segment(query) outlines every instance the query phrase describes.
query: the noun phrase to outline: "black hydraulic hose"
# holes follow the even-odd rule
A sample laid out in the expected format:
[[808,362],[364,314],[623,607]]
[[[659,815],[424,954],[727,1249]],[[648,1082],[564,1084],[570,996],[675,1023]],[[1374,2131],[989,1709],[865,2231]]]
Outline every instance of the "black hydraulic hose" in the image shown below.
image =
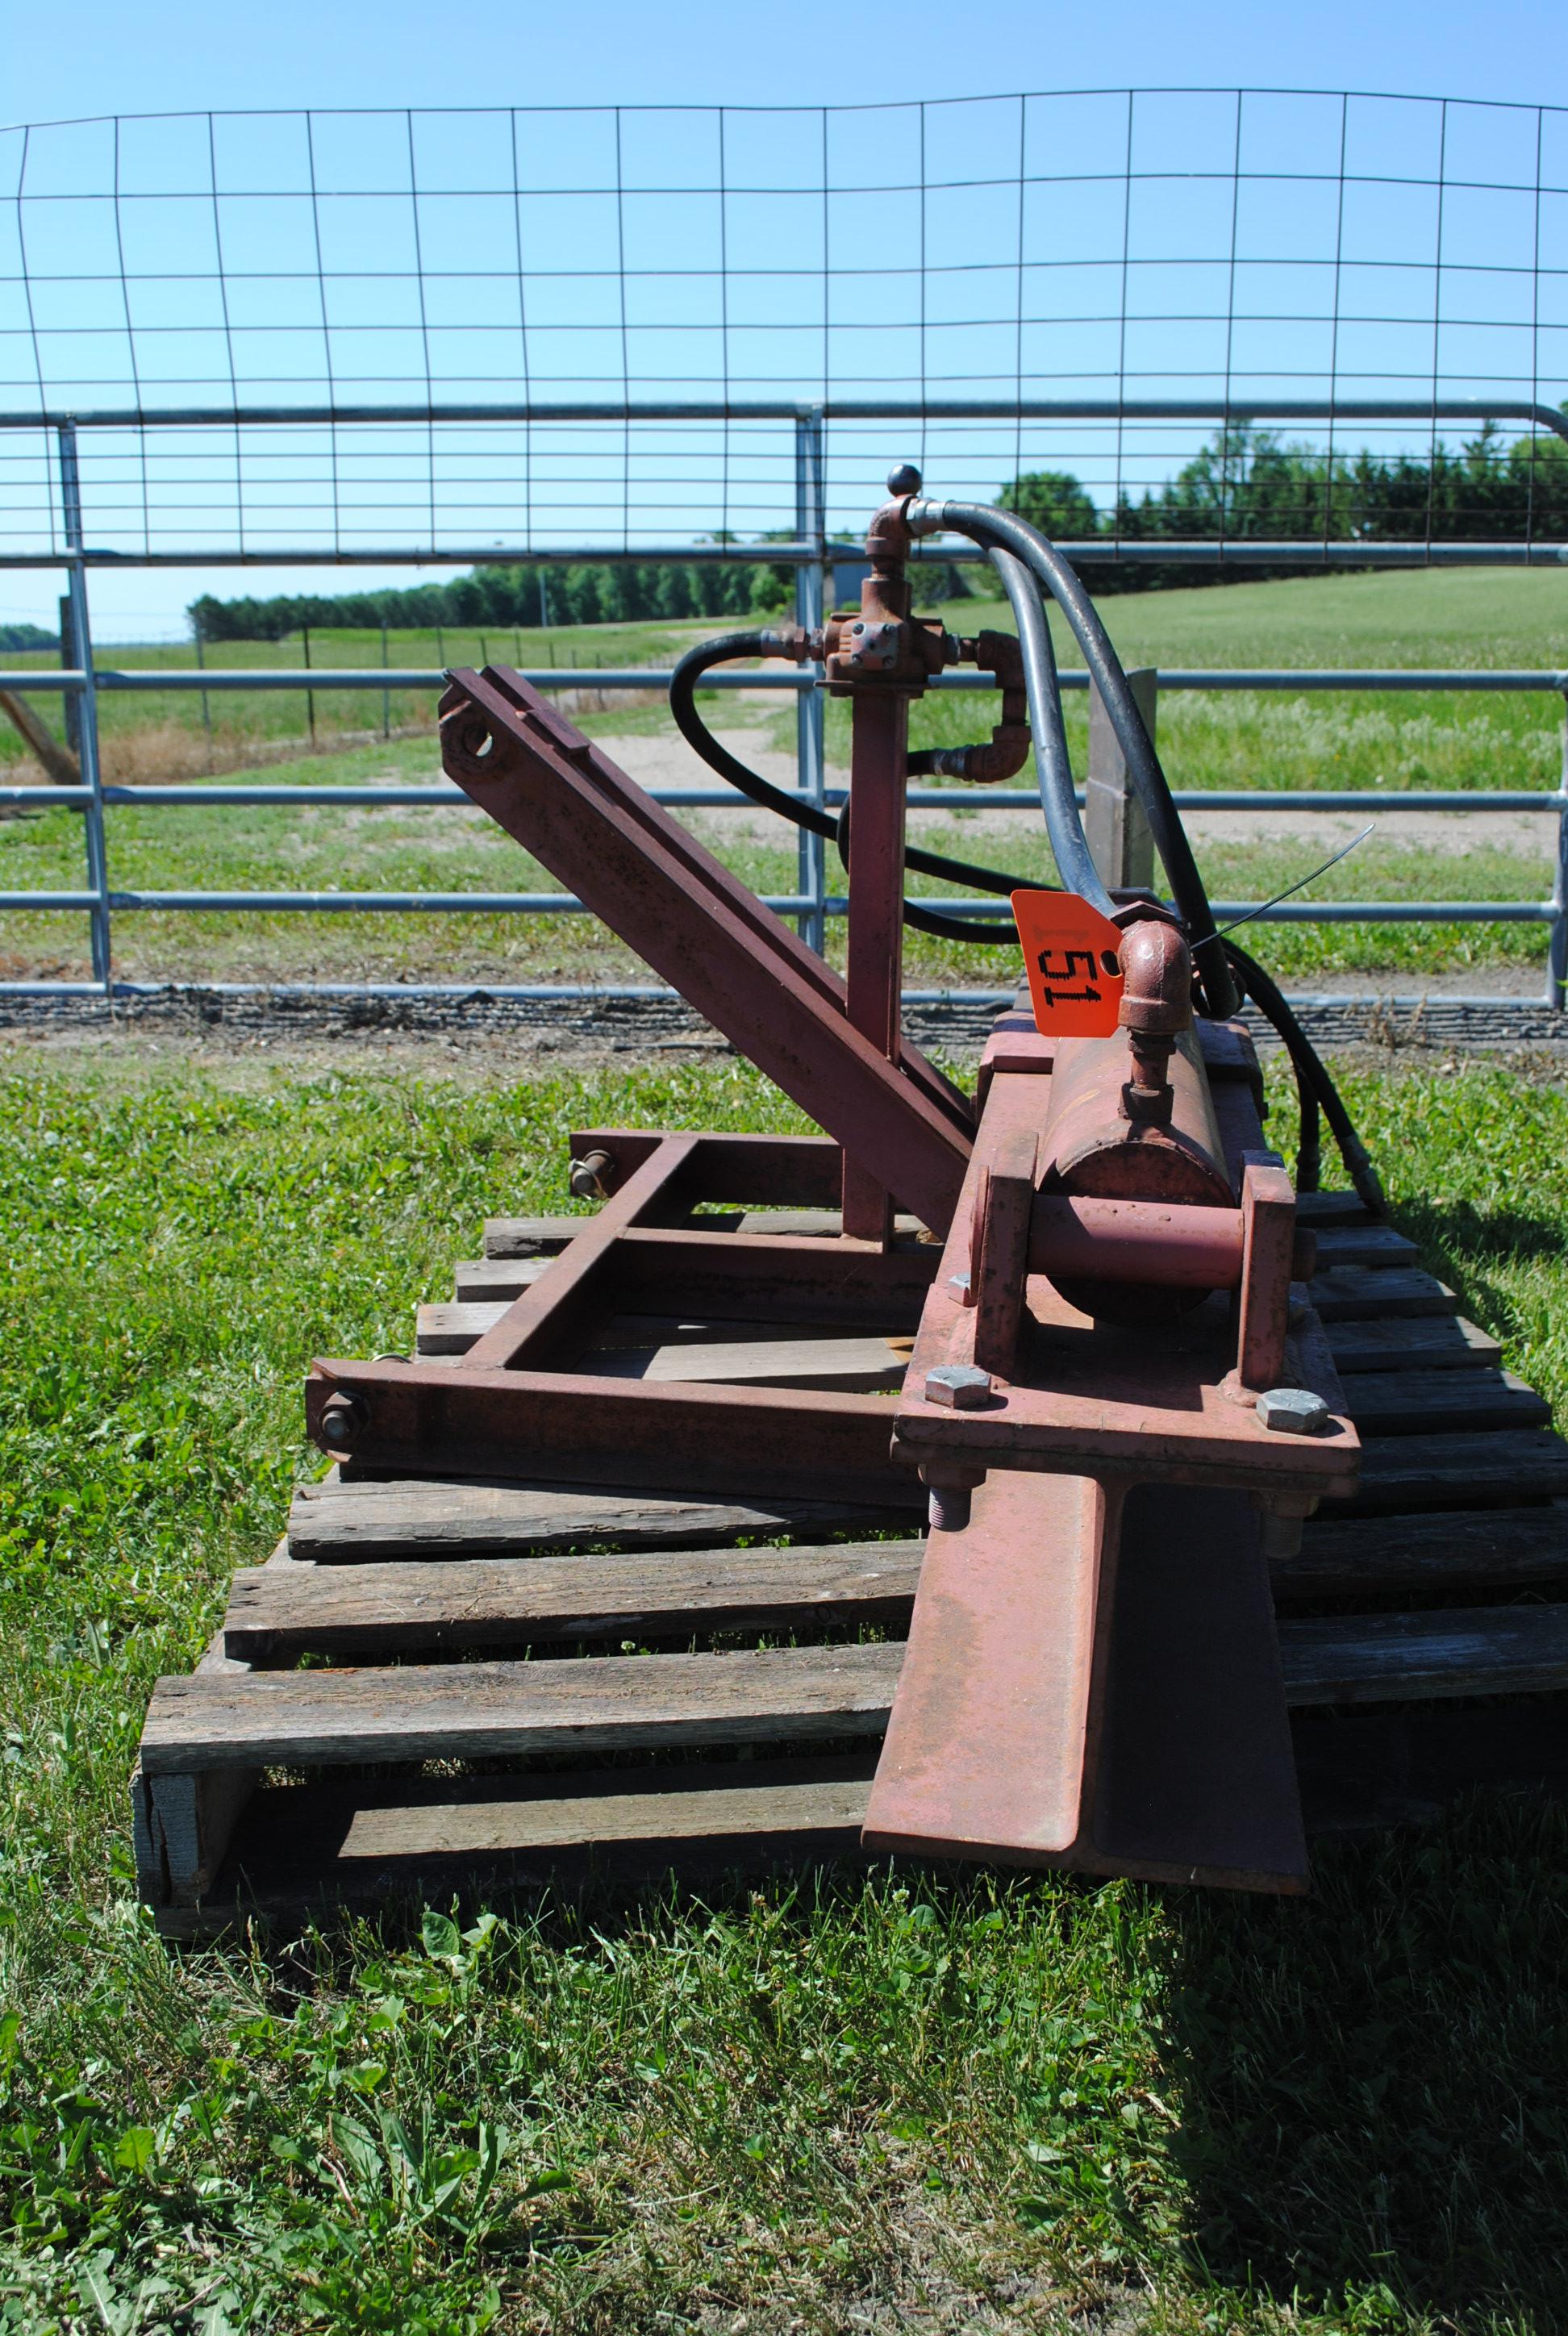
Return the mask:
[[1234,1011],[1237,1001],[1229,961],[1215,938],[1205,891],[1163,770],[1114,647],[1076,573],[1054,545],[1017,515],[990,506],[914,499],[906,506],[911,531],[920,536],[948,528],[993,550],[998,547],[1023,560],[1056,597],[1077,639],[1090,674],[1106,708],[1172,886],[1176,906],[1190,931],[1208,937],[1194,944],[1193,954],[1209,1012],[1219,1017]]
[[1261,965],[1231,939],[1222,943],[1231,961],[1257,1006],[1275,1029],[1289,1052],[1301,1097],[1303,1141],[1300,1189],[1316,1190],[1316,1116],[1319,1107],[1329,1124],[1354,1188],[1367,1207],[1380,1214],[1387,1205],[1377,1171],[1357,1133],[1334,1082],[1282,994]]
[[1020,644],[1041,802],[1053,853],[1065,887],[1084,896],[1107,918],[1115,913],[1115,903],[1096,868],[1084,835],[1066,737],[1054,651],[1037,584],[1028,568],[1010,551],[992,546],[989,555],[1009,600]]
[[831,840],[836,833],[836,822],[824,809],[785,793],[738,761],[711,733],[696,708],[695,691],[700,677],[712,667],[742,657],[764,657],[781,653],[782,644],[777,638],[759,630],[729,633],[697,645],[677,662],[667,690],[672,715],[683,736],[706,765],[733,784],[748,799],[805,829]]
[[[1232,939],[1220,939],[1228,965],[1280,1037],[1290,1059],[1301,1110],[1296,1182],[1302,1192],[1318,1190],[1320,1169],[1319,1113],[1327,1119],[1353,1185],[1366,1204],[1380,1213],[1386,1204],[1377,1173],[1328,1071],[1284,997],[1259,962]],[[729,754],[704,725],[693,702],[696,680],[709,667],[737,656],[769,654],[778,644],[764,632],[731,634],[694,647],[676,668],[669,695],[677,726],[701,759],[757,804],[836,842],[844,865],[848,868],[847,803],[837,817],[773,785]],[[957,861],[911,846],[906,861],[920,871],[1000,895],[1039,887],[1037,880]],[[905,923],[939,938],[994,944],[1002,935],[988,925],[905,901]]]
[[[834,842],[847,871],[847,820],[774,785],[740,762],[710,732],[695,706],[695,691],[701,676],[713,666],[739,657],[777,654],[781,646],[778,638],[758,630],[725,635],[696,646],[678,662],[670,678],[669,700],[677,728],[703,761],[753,802],[803,829]],[[1034,879],[1020,879],[909,844],[905,853],[906,865],[920,873],[1003,896],[1019,888],[1047,889]],[[936,938],[994,945],[1007,930],[905,900],[904,922]]]

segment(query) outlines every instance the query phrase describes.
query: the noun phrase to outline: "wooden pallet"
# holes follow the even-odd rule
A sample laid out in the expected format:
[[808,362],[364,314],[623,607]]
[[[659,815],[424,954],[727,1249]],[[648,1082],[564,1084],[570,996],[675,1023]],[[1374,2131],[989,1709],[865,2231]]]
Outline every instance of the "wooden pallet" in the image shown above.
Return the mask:
[[[297,1494],[278,1551],[235,1581],[223,1626],[194,1675],[158,1682],[133,1786],[140,1889],[166,1932],[193,1934],[249,1910],[291,1918],[324,1902],[564,1879],[859,1856],[859,1825],[898,1671],[921,1552],[907,1512],[795,1501],[726,1501],[516,1483],[375,1480],[343,1468]],[[1314,1301],[1366,1445],[1359,1494],[1320,1514],[1272,1572],[1307,1820],[1319,1832],[1427,1815],[1471,1784],[1568,1786],[1568,1453],[1541,1397],[1500,1367],[1499,1350],[1398,1234],[1340,1193],[1302,1199],[1320,1241]],[[595,1368],[766,1384],[879,1387],[896,1384],[909,1341],[821,1333],[810,1325],[621,1319],[606,1331]],[[419,1309],[420,1356],[458,1357],[583,1224],[570,1219],[498,1219],[487,1226],[484,1260],[458,1267],[454,1301]],[[789,1231],[832,1233],[831,1214],[790,1212]],[[730,1231],[784,1230],[784,1218],[732,1213]]]

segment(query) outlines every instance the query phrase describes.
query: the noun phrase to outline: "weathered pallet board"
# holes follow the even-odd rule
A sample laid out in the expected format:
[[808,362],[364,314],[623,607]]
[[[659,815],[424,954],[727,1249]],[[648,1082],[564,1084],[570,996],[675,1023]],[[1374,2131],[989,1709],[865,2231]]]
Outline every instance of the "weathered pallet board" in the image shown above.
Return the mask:
[[494,1218],[484,1221],[483,1245],[486,1259],[521,1259],[546,1258],[557,1254],[591,1222],[591,1211],[573,1215],[561,1214]]
[[[591,1215],[578,1216],[500,1217],[485,1221],[483,1243],[485,1258],[491,1260],[520,1259],[555,1254],[591,1222]],[[688,1221],[707,1231],[729,1231],[750,1235],[836,1237],[842,1230],[842,1216],[836,1209],[782,1209],[773,1210],[707,1210]],[[894,1233],[914,1239],[922,1231],[918,1218],[900,1213],[894,1220]]]
[[1327,1326],[1328,1343],[1340,1375],[1377,1372],[1468,1368],[1500,1365],[1502,1351],[1499,1342],[1471,1322],[1456,1315],[1425,1319],[1344,1320]]
[[459,1260],[453,1268],[453,1299],[459,1303],[510,1302],[541,1278],[553,1261],[550,1256],[536,1255],[512,1259]]
[[689,1655],[618,1656],[530,1662],[479,1662],[346,1670],[258,1671],[217,1680],[200,1674],[158,1681],[141,1739],[141,1767],[147,1776],[224,1767],[510,1757],[579,1750],[594,1756],[625,1749],[765,1743],[878,1735],[882,1730],[903,1650],[897,1643]]
[[[880,1737],[905,1650],[898,1642],[648,1655],[549,1653],[631,1638],[677,1645],[727,1633],[816,1638],[847,1624],[904,1628],[922,1558],[909,1510],[804,1502],[735,1502],[502,1482],[355,1479],[348,1466],[296,1497],[286,1550],[234,1582],[225,1630],[194,1678],[159,1682],[135,1787],[138,1870],[167,1930],[208,1928],[240,1901],[297,1905],[495,1872],[523,1879],[853,1857],[874,1754],[825,1748]],[[1497,1602],[1568,1582],[1568,1445],[1545,1429],[1549,1407],[1497,1363],[1497,1342],[1458,1315],[1455,1293],[1413,1261],[1416,1248],[1347,1194],[1304,1195],[1300,1215],[1319,1236],[1319,1268],[1308,1290],[1365,1439],[1361,1492],[1322,1510],[1271,1572],[1309,1825],[1317,1827],[1424,1814],[1471,1777],[1549,1772],[1568,1790],[1568,1729],[1534,1727],[1531,1714],[1568,1708],[1568,1604]],[[593,1332],[596,1367],[676,1377],[769,1369],[768,1349],[805,1342],[822,1367],[858,1347],[895,1377],[906,1345],[791,1325],[621,1317]],[[493,1219],[483,1259],[460,1268],[458,1302],[420,1309],[420,1353],[455,1358],[591,1219]],[[682,1749],[746,1756],[584,1773],[352,1782],[332,1766]],[[707,1231],[832,1233],[834,1212],[732,1212],[701,1218]],[[1299,1615],[1294,1606],[1394,1596],[1418,1601],[1416,1611]],[[258,1773],[288,1764],[324,1769],[309,1786],[252,1788]],[[750,1747],[823,1746],[803,1760],[755,1762]],[[368,1669],[294,1670],[305,1654]],[[1467,1702],[1439,1720],[1420,1705]],[[537,1646],[538,1660],[492,1660]]]
[[[842,1231],[842,1213],[834,1209],[749,1210],[743,1214],[736,1229],[742,1235],[769,1237],[837,1238]],[[899,1242],[921,1240],[924,1231],[918,1217],[900,1212],[893,1217],[893,1235]]]
[[1307,1286],[1310,1302],[1325,1326],[1357,1320],[1424,1318],[1455,1314],[1458,1307],[1458,1297],[1449,1287],[1424,1270],[1345,1264],[1316,1273]]
[[[397,1561],[349,1566],[274,1561],[236,1575],[225,1624],[226,1651],[252,1664],[282,1662],[309,1650],[366,1661],[424,1649],[463,1650],[541,1640],[746,1629],[784,1630],[852,1619],[898,1627],[908,1618],[924,1543],[908,1540],[769,1548],[661,1549],[642,1555],[532,1557],[452,1555],[444,1564]],[[1568,1504],[1335,1521],[1331,1514],[1306,1523],[1300,1550],[1271,1568],[1276,1602],[1288,1604],[1328,1597],[1450,1593],[1454,1589],[1568,1582]]]
[[424,1303],[417,1308],[414,1351],[420,1358],[466,1353],[479,1337],[499,1321],[508,1309],[506,1301]]
[[525,1642],[736,1630],[782,1631],[847,1622],[901,1623],[906,1621],[924,1549],[918,1541],[791,1547],[660,1552],[651,1555],[540,1557],[522,1566],[512,1557],[351,1566],[290,1563],[241,1572],[234,1580],[223,1628],[226,1651],[252,1664],[279,1665],[312,1650],[343,1660],[372,1661],[416,1651],[458,1652]]
[[595,1355],[590,1368],[603,1376],[657,1382],[706,1383],[862,1392],[889,1391],[901,1387],[908,1365],[911,1342],[844,1333],[741,1341],[680,1342],[656,1347],[606,1349]]
[[[1424,1305],[1420,1318],[1390,1319],[1390,1309],[1372,1292],[1360,1293],[1353,1311],[1344,1309],[1326,1314],[1329,1349],[1340,1373],[1497,1365],[1503,1352],[1497,1339],[1452,1311],[1456,1302],[1441,1284],[1431,1283],[1437,1302]],[[464,1353],[506,1311],[506,1300],[422,1305],[417,1313],[415,1349],[420,1356]],[[591,1350],[645,1348],[651,1356],[674,1346],[696,1346],[715,1326],[697,1321],[661,1323],[657,1342],[648,1338],[655,1324],[646,1319],[609,1323],[589,1341]],[[897,1384],[897,1370],[872,1354],[869,1341],[823,1338],[823,1385],[879,1386]],[[754,1356],[744,1368],[727,1368],[719,1358],[679,1369],[661,1362],[639,1376],[748,1380],[761,1385],[806,1377],[810,1367],[781,1355],[776,1368],[781,1376],[759,1379]],[[779,1324],[724,1324],[721,1348],[768,1339],[784,1345]],[[803,1325],[791,1343],[802,1345],[817,1335]],[[865,1356],[858,1360],[850,1349],[864,1345]],[[1393,1273],[1367,1278],[1393,1280]]]
[[1348,1502],[1323,1504],[1324,1518],[1403,1511],[1412,1513],[1451,1508],[1509,1507],[1523,1502],[1568,1497],[1568,1442],[1542,1428],[1364,1437],[1358,1493]]
[[1338,1522],[1328,1510],[1305,1524],[1300,1552],[1274,1564],[1272,1577],[1277,1603],[1328,1598],[1397,1594],[1437,1596],[1460,1589],[1568,1585],[1568,1504],[1472,1510],[1439,1510],[1418,1515],[1388,1515]]
[[1348,1618],[1300,1618],[1282,1624],[1280,1634],[1288,1698],[1292,1705],[1428,1700],[1438,1698],[1539,1692],[1568,1688],[1568,1604],[1523,1606],[1360,1615]]
[[[244,1901],[244,1879],[222,1865],[245,1867],[253,1854],[247,1839],[230,1854],[259,1770],[284,1765],[403,1763],[568,1752],[597,1761],[610,1752],[875,1739],[883,1732],[905,1648],[899,1642],[745,1653],[448,1664],[385,1669],[251,1671],[231,1661],[157,1685],[132,1787],[139,1877],[166,1928],[199,1927]],[[1548,1692],[1568,1689],[1568,1606],[1516,1607],[1284,1621],[1279,1635],[1286,1691],[1292,1708]],[[486,1780],[449,1786],[435,1797],[416,1782],[385,1788],[379,1823],[358,1823],[358,1860],[377,1862],[385,1883],[406,1851],[471,1863],[478,1854],[659,1844],[656,1864],[667,1864],[677,1825],[657,1806],[667,1787],[656,1770],[601,1775],[565,1800],[610,1792],[615,1811],[557,1810],[552,1828],[518,1818],[551,1793],[541,1778],[489,1780],[489,1813],[476,1821],[472,1809],[486,1801]],[[802,1835],[827,1826],[819,1855],[850,1847],[832,1834],[864,1803],[800,1803],[793,1818],[755,1775],[722,1785],[740,1798],[687,1816],[710,1847],[805,1849]],[[312,1865],[296,1829],[287,1870],[291,1890],[305,1885]],[[413,1799],[424,1812],[419,1823],[387,1814]],[[322,1864],[343,1879],[342,1842]],[[296,1812],[322,1814],[314,1786]]]
[[[144,1896],[179,1906],[195,1906],[212,1887],[234,1830],[258,1783],[256,1767],[248,1766],[180,1772],[160,1776],[148,1775],[139,1757],[131,1788],[133,1854]],[[204,1679],[241,1678],[249,1669],[248,1662],[228,1652],[221,1630],[214,1636],[198,1663],[195,1676]]]
[[415,1895],[444,1903],[453,1891],[552,1885],[612,1875],[618,1884],[660,1880],[675,1870],[688,1877],[840,1860],[863,1864],[859,1835],[876,1755],[862,1752],[846,1757],[648,1765],[636,1770],[420,1780],[315,1780],[310,1785],[265,1787],[252,1799],[208,1906],[161,1906],[156,1919],[165,1934],[197,1937],[221,1928],[239,1910],[295,1922],[325,1907]]
[[[872,1355],[866,1333],[823,1333],[817,1325],[771,1320],[714,1322],[706,1319],[620,1315],[592,1332],[583,1350],[588,1353],[655,1352],[677,1347],[750,1345],[820,1340],[835,1351],[823,1353],[830,1367],[846,1364],[850,1347],[862,1346],[878,1371],[886,1373],[886,1358]],[[424,1304],[417,1309],[415,1350],[420,1356],[464,1353],[507,1312],[506,1302]],[[894,1333],[901,1358],[906,1359],[911,1342],[906,1335]],[[670,1370],[659,1375],[686,1376]]]
[[659,1546],[685,1549],[800,1533],[815,1539],[894,1524],[907,1531],[910,1511],[823,1502],[744,1502],[506,1483],[400,1479],[392,1481],[326,1484],[297,1492],[289,1513],[287,1537],[292,1555],[327,1562],[408,1558],[438,1559],[492,1553],[521,1557],[585,1546],[620,1550]]
[[[576,1750],[589,1754],[689,1744],[726,1745],[876,1735],[883,1728],[905,1650],[901,1642],[690,1655],[608,1656],[530,1662],[475,1661],[375,1669],[202,1672],[158,1681],[141,1744],[141,1771],[148,1777],[225,1767],[505,1757]],[[1568,1687],[1568,1606],[1520,1606],[1286,1620],[1279,1631],[1288,1700],[1291,1706],[1549,1690]]]
[[1300,1221],[1316,1230],[1349,1225],[1362,1225],[1377,1222],[1370,1212],[1353,1191],[1326,1190],[1297,1194],[1297,1211]]
[[1349,1264],[1385,1267],[1414,1265],[1418,1254],[1416,1243],[1388,1225],[1371,1220],[1364,1224],[1329,1224],[1313,1228],[1317,1244],[1317,1271],[1320,1273]]
[[1466,1431],[1493,1425],[1499,1429],[1545,1426],[1551,1420],[1551,1406],[1513,1372],[1475,1368],[1465,1371],[1420,1369],[1362,1374],[1352,1377],[1346,1391],[1347,1408],[1363,1436],[1432,1436],[1448,1428]]
[[[831,1859],[865,1865],[859,1840],[875,1756],[845,1758],[651,1765],[639,1770],[431,1780],[319,1780],[308,1786],[265,1787],[254,1796],[207,1905],[159,1908],[158,1926],[169,1935],[202,1936],[248,1911],[294,1922],[324,1907],[543,1885],[611,1879],[617,1885],[804,1864]],[[1306,1825],[1314,1838],[1427,1821],[1471,1786],[1568,1791],[1568,1711],[1562,1698],[1543,1696],[1526,1703],[1429,1710],[1406,1704],[1348,1712],[1313,1708],[1294,1714],[1293,1729]]]

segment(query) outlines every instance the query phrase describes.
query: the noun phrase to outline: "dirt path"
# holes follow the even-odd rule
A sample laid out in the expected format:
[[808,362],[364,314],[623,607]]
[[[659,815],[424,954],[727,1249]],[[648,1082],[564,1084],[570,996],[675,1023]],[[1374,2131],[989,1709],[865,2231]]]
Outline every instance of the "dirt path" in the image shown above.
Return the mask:
[[[1551,813],[1477,811],[1464,813],[1379,812],[1375,790],[1368,790],[1366,813],[1185,811],[1182,816],[1194,844],[1306,841],[1320,845],[1325,858],[1373,821],[1378,843],[1432,851],[1464,859],[1484,850],[1550,859],[1555,847],[1555,821]],[[603,736],[602,743],[629,776],[647,788],[723,785],[677,735]],[[964,857],[1004,859],[1008,837],[1022,832],[1033,812],[998,813],[981,827],[972,815],[985,806],[985,790],[966,791],[954,813],[920,811],[911,814],[911,830],[925,841],[964,839]],[[797,774],[794,756],[764,743],[767,735],[756,726],[726,725],[715,734],[730,752],[773,784],[793,791]],[[700,823],[721,822],[724,835],[772,842],[782,840],[784,822],[736,796],[735,808],[682,814]],[[829,785],[847,785],[848,771],[829,765]]]

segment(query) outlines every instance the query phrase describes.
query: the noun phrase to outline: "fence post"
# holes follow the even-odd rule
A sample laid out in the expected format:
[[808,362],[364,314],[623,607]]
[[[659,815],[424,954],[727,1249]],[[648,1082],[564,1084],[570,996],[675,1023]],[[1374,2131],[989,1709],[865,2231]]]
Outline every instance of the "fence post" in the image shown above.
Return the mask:
[[83,813],[87,884],[97,899],[90,913],[93,978],[102,984],[106,998],[112,996],[112,931],[94,669],[89,618],[76,433],[73,423],[66,422],[59,425],[58,439],[63,515],[67,554],[67,578],[73,644],[86,679],[78,697],[79,756],[82,783],[92,791]]
[[[1141,803],[1129,784],[1126,764],[1104,701],[1091,681],[1089,695],[1089,742],[1083,831],[1094,862],[1104,882],[1112,890],[1151,890],[1154,883],[1154,841]],[[1126,676],[1152,741],[1155,733],[1157,705],[1157,669],[1134,668]]]
[[[59,599],[60,662],[63,670],[80,669],[83,662],[75,638],[75,628],[71,597],[67,594]],[[80,758],[80,707],[75,693],[66,693],[64,696],[63,717],[66,744],[73,754]]]
[[1556,872],[1553,897],[1553,917],[1549,930],[1549,959],[1546,997],[1547,1005],[1557,1012],[1568,1007],[1568,692],[1563,700],[1563,748],[1557,834]]
[[[794,619],[803,628],[813,630],[823,624],[826,548],[823,414],[819,408],[801,410],[795,420],[795,529],[797,539],[812,543],[814,555],[795,568]],[[797,787],[813,804],[823,806],[825,789],[824,698],[820,665],[810,668],[818,686],[796,693]],[[797,920],[797,930],[805,944],[822,955],[825,945],[825,857],[823,838],[803,829],[797,832],[797,891],[813,903]]]
[[[212,740],[212,730],[209,693],[204,689],[200,692],[202,718],[206,738],[206,757],[209,774],[212,774],[214,764]],[[199,625],[195,630],[195,647],[198,667],[205,670],[204,641]]]
[[[385,687],[383,691],[384,739],[390,739],[390,693]],[[388,643],[388,628],[384,620],[381,626],[382,666],[385,671],[389,666]]]

